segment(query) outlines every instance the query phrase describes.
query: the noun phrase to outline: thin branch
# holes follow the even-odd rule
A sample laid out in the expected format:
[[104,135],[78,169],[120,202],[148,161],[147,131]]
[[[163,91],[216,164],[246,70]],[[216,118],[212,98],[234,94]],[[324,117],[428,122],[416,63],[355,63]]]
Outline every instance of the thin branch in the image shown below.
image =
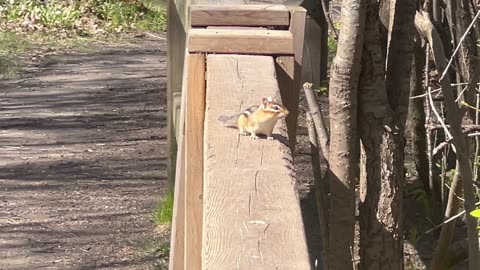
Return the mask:
[[445,141],[441,143],[434,148],[432,152],[432,156],[435,156],[448,145],[450,144],[450,141]]
[[[426,93],[419,95],[410,97],[410,99],[416,99],[425,97],[429,95],[428,93]],[[431,93],[433,93],[440,92],[441,90],[441,88],[438,88],[431,91]]]
[[322,8],[323,13],[325,18],[328,23],[330,28],[331,28],[334,35],[335,40],[338,40],[338,33],[334,25],[329,13],[328,13],[326,1],[329,1],[327,0],[320,0]]
[[[468,133],[468,132],[480,130],[480,125],[473,124],[469,124],[467,125],[461,125],[461,127],[464,133]],[[445,127],[450,128],[450,125],[426,125],[426,129],[427,128],[431,130],[435,130],[442,129]]]
[[[417,239],[417,240],[423,236],[432,232],[443,226],[443,225],[452,221],[464,215],[467,212],[464,210],[459,213],[453,216],[441,223],[436,225],[432,228],[426,231],[420,235]],[[480,202],[478,202],[474,205],[477,206],[479,206],[480,204]]]
[[443,79],[454,59],[454,57],[458,51],[462,43],[467,35],[470,31],[470,30],[474,25],[476,21],[480,15],[480,10],[479,10],[476,15],[473,19],[471,23],[468,27],[465,32],[462,36],[455,49],[446,67],[445,68],[439,81],[440,81]]
[[305,82],[303,86],[305,93],[306,98],[309,106],[309,110],[315,125],[315,130],[316,130],[321,149],[324,155],[327,160],[329,159],[329,133],[325,124],[324,118],[319,104],[316,97],[315,93],[312,88],[312,83]]
[[428,95],[430,103],[430,106],[432,110],[436,116],[438,120],[443,127],[446,135],[447,135],[447,140],[451,140],[453,137],[448,129],[445,124],[442,117],[440,115],[436,109],[431,95],[431,87],[428,87]]
[[326,184],[327,179],[322,174],[321,164],[320,157],[320,153],[318,145],[318,138],[317,133],[315,129],[315,125],[313,121],[312,116],[309,112],[306,112],[306,118],[308,130],[308,134],[310,142],[311,148],[311,155],[312,169],[314,177],[314,182],[316,199],[317,209],[319,220],[321,241],[322,245],[321,254],[321,260],[323,269],[327,269],[327,257],[326,252],[328,249],[328,212],[328,187]]

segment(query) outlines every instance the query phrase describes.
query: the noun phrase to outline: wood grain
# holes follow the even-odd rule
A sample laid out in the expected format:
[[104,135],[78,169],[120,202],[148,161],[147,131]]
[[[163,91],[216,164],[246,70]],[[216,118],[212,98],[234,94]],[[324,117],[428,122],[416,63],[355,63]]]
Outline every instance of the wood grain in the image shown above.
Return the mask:
[[173,190],[175,177],[177,141],[175,135],[173,112],[173,94],[176,92],[180,92],[182,88],[182,81],[185,51],[186,45],[186,27],[188,26],[183,23],[188,20],[186,10],[187,0],[176,0],[174,1],[168,1],[167,10],[168,10],[167,37],[167,143],[168,147],[167,164],[167,177],[170,189]]
[[192,27],[207,26],[288,26],[290,22],[289,13],[288,9],[283,5],[224,5],[220,6],[202,5],[191,6],[191,23]]
[[188,40],[188,48],[190,52],[221,53],[256,54],[293,54],[293,37],[291,31],[277,30],[271,30],[253,29],[249,30],[227,29],[190,29]]
[[285,106],[289,109],[290,113],[286,120],[287,121],[288,133],[290,140],[290,147],[293,152],[295,150],[298,116],[299,92],[301,88],[302,71],[304,44],[306,10],[302,7],[289,7],[291,15],[290,29],[288,30],[292,33],[293,39],[293,46],[294,56],[280,56],[276,58],[278,78],[282,97],[285,101]]
[[237,130],[225,128],[217,120],[219,115],[237,113],[251,105],[259,104],[262,97],[272,96],[279,99],[279,90],[275,75],[273,57],[265,56],[231,55],[207,55],[207,80],[205,134],[204,221],[202,261],[203,269],[310,269],[309,260],[298,198],[296,192],[291,153],[286,139],[285,122],[281,121],[274,131],[275,140],[271,141],[266,139],[252,140],[247,136],[240,137]]
[[202,54],[188,54],[187,93],[186,105],[185,148],[185,164],[185,174],[186,179],[185,186],[185,265],[189,270],[201,269],[201,255],[203,202],[202,198],[203,190],[203,140],[204,128],[205,106],[205,56]]
[[188,53],[185,51],[183,70],[184,75],[182,79],[181,98],[180,112],[178,121],[177,144],[178,144],[177,151],[176,168],[174,192],[174,199],[170,248],[169,263],[169,270],[185,270],[185,190],[185,124],[187,85],[187,76],[188,64],[187,59]]

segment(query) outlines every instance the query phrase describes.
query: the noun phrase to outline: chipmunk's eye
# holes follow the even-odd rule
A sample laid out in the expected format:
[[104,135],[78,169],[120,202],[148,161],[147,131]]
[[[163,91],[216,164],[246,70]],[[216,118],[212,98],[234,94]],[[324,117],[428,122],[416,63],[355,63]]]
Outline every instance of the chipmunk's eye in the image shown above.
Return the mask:
[[279,106],[275,105],[273,107],[274,110],[280,110]]

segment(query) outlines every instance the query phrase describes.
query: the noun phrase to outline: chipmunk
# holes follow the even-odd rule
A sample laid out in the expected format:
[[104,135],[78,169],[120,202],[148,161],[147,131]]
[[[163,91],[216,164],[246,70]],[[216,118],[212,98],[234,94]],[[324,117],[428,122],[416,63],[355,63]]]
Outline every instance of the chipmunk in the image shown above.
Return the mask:
[[[242,113],[229,116],[225,116],[221,115],[218,120],[224,123],[225,126],[237,128],[240,135],[245,136],[250,133],[252,139],[258,139],[257,133],[266,135],[268,140],[273,140],[272,134],[274,127],[279,119],[285,118],[289,113],[286,107],[281,104],[276,102],[270,97],[268,98],[263,98],[262,102],[259,106],[255,105],[248,108]],[[232,124],[233,120],[236,120],[236,123]]]

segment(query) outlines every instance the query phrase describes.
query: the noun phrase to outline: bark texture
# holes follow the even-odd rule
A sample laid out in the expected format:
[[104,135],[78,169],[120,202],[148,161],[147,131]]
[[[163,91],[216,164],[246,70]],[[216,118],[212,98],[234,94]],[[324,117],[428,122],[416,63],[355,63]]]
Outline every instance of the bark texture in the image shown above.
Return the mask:
[[390,10],[388,23],[387,62],[383,56],[382,38],[379,30],[378,9],[376,0],[370,0],[367,15],[364,51],[362,57],[362,73],[359,88],[360,111],[359,125],[364,152],[362,174],[366,178],[361,180],[360,231],[360,269],[386,269],[399,270],[403,269],[403,233],[402,210],[402,190],[404,178],[404,130],[408,108],[408,97],[410,89],[410,76],[412,61],[414,29],[413,19],[415,13],[416,1],[390,1]]
[[[426,134],[425,122],[426,118],[424,104],[424,98],[414,98],[409,101],[409,129],[412,140],[412,152],[413,160],[419,179],[423,184],[425,191],[430,195],[429,176],[429,165],[427,153]],[[422,75],[425,64],[425,52],[420,43],[420,40],[416,40],[414,47],[414,57],[412,65],[412,72],[410,86],[410,96],[412,97],[420,95],[423,93]]]
[[357,91],[363,42],[363,34],[366,6],[366,0],[343,0],[342,5],[342,11],[341,18],[342,24],[339,35],[337,54],[332,64],[329,94],[330,128],[331,133],[329,162],[330,166],[329,175],[331,196],[329,224],[330,231],[329,240],[329,247],[327,258],[330,270],[337,269],[353,269],[353,254],[355,217],[354,213],[355,207],[355,195],[354,191],[356,151],[358,143],[357,124],[357,99],[358,95]]

